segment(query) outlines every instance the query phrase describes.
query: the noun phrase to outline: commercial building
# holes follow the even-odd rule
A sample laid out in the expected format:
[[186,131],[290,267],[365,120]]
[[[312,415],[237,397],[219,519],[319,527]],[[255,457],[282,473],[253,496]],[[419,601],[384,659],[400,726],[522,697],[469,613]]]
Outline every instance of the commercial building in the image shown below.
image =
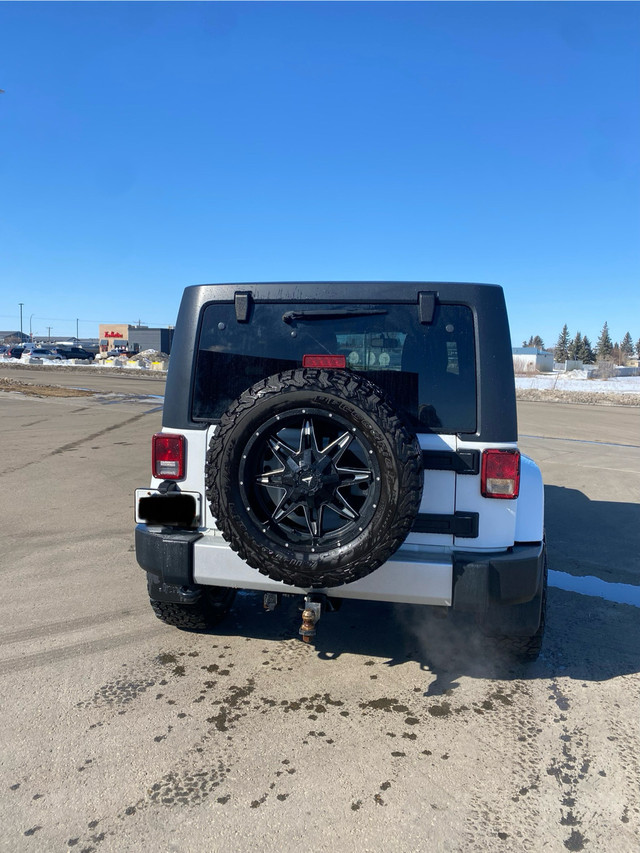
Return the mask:
[[25,333],[21,333],[20,331],[9,330],[7,331],[0,331],[0,342],[5,343],[17,343],[21,341],[24,343],[30,340],[29,335]]
[[114,349],[137,352],[151,349],[159,352],[170,353],[174,330],[170,328],[150,328],[146,326],[112,323],[105,323],[99,325],[100,352],[104,352]]
[[517,373],[553,372],[554,368],[554,358],[553,353],[533,347],[514,347],[512,351],[514,363],[514,368]]

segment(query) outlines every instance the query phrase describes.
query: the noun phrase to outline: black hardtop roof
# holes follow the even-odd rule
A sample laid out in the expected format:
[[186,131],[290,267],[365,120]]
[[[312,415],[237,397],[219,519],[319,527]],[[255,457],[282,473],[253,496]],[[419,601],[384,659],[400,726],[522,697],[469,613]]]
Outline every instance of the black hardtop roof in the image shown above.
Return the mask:
[[345,281],[288,281],[216,283],[193,285],[185,289],[185,297],[190,296],[200,303],[209,301],[232,300],[236,292],[250,293],[255,300],[286,301],[311,301],[326,300],[351,301],[416,301],[418,293],[424,291],[435,292],[441,299],[472,304],[491,291],[503,291],[499,285],[467,282],[362,280]]

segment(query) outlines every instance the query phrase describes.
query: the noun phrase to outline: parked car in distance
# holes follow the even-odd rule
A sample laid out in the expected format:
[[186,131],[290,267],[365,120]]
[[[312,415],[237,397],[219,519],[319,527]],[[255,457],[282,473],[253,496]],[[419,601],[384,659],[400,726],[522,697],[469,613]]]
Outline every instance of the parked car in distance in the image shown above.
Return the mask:
[[56,351],[65,359],[76,359],[80,360],[93,361],[95,357],[94,353],[88,351],[80,347],[70,346],[57,346]]
[[24,347],[20,345],[11,345],[5,354],[6,357],[17,359],[20,359],[24,351]]
[[22,344],[22,356],[26,358],[27,356],[31,356],[34,350],[48,350],[52,349],[52,348],[41,343],[34,343],[29,342]]
[[130,357],[139,354],[139,351],[134,349],[112,349],[107,352],[107,357]]
[[25,350],[22,355],[22,358],[37,358],[48,361],[57,360],[64,360],[66,357],[54,349],[44,348],[34,348],[29,350]]

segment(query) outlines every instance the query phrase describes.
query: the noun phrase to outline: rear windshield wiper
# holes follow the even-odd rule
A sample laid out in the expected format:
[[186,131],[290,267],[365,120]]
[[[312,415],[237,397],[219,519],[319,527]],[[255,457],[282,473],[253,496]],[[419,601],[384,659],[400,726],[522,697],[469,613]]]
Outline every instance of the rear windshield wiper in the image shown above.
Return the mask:
[[296,320],[312,320],[353,318],[388,314],[387,310],[383,309],[357,309],[353,310],[343,309],[321,309],[323,310],[293,311],[289,311],[284,313],[282,318],[284,322],[289,324]]

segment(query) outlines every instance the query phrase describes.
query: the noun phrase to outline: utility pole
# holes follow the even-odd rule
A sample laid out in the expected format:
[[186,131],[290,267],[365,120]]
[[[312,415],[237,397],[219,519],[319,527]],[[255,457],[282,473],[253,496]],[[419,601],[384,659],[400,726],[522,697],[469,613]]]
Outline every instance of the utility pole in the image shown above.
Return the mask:
[[79,321],[77,317],[76,319],[76,339],[78,342],[79,338],[79,334],[78,330],[79,326],[78,327]]
[[22,316],[23,312],[23,307],[24,303],[20,302],[22,303],[19,303],[20,311],[20,343],[24,342],[23,341],[23,334],[22,330],[23,324]]
[[51,334],[51,326],[48,326],[48,337],[50,340]]

